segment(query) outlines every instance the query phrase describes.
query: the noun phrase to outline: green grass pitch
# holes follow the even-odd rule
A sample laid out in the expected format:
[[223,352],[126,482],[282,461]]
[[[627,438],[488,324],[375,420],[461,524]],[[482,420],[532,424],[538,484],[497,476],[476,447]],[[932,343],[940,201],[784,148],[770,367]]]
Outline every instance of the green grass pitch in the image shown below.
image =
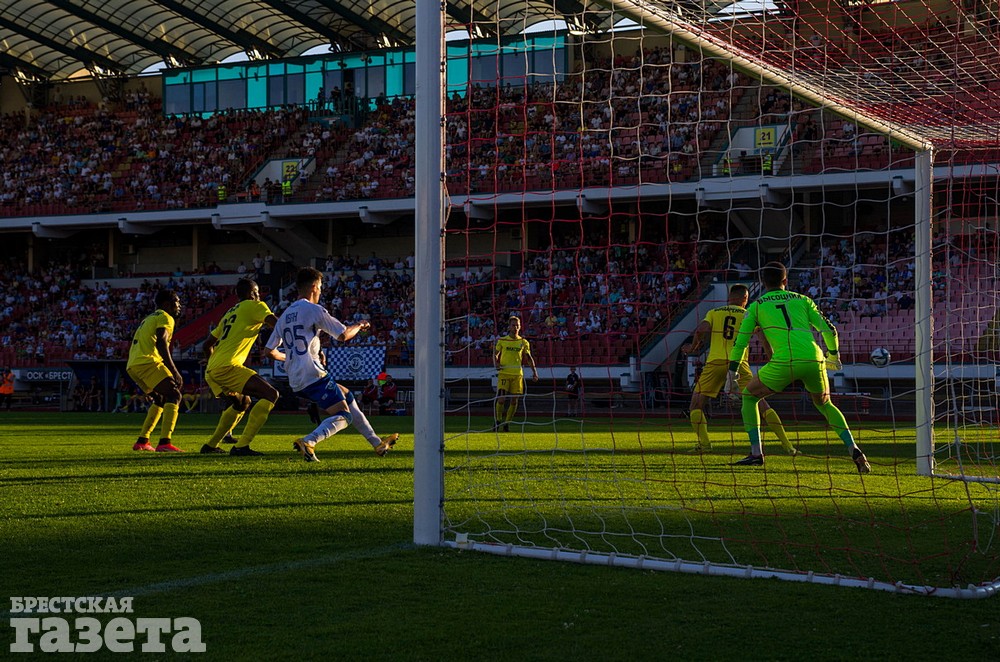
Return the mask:
[[[339,659],[430,660],[477,656],[500,660],[635,659],[640,656],[715,659],[846,659],[878,655],[893,659],[925,659],[938,654],[979,659],[1000,655],[1000,621],[994,600],[953,601],[769,581],[747,581],[525,560],[412,545],[412,420],[406,417],[372,417],[377,431],[402,433],[398,447],[381,460],[353,429],[319,444],[320,464],[308,464],[292,451],[290,441],[312,427],[304,415],[273,415],[253,447],[268,453],[259,459],[201,455],[196,452],[215,424],[212,415],[181,415],[174,438],[184,455],[131,452],[139,415],[5,413],[0,414],[0,523],[2,596],[134,596],[134,617],[195,617],[201,622],[206,659]],[[810,549],[774,540],[818,539],[825,509],[841,510],[835,530],[855,532],[860,550],[874,544],[864,509],[889,510],[889,495],[906,493],[909,509],[878,516],[887,523],[916,518],[913,513],[961,513],[968,503],[950,486],[928,491],[926,479],[909,478],[903,438],[863,429],[877,474],[862,480],[820,431],[802,430],[803,458],[769,457],[768,470],[736,481],[726,463],[746,452],[725,423],[712,428],[725,440],[706,456],[683,453],[692,440],[684,425],[601,420],[517,425],[505,436],[486,431],[486,420],[447,419],[448,525],[483,540],[509,538],[500,525],[523,527],[528,543],[548,535],[568,547],[635,552],[657,544],[657,530],[679,548],[724,562],[724,554],[754,555],[808,565]],[[729,520],[742,522],[744,539],[724,548],[714,541]],[[905,538],[926,529],[963,526],[961,517],[948,515],[943,523],[911,521]],[[799,513],[806,506],[818,516],[800,532],[777,512]],[[540,521],[557,531],[572,523],[577,534],[541,533]],[[862,554],[843,563],[847,570],[872,561]],[[5,628],[4,653],[13,639],[12,628]],[[638,535],[619,539],[625,525]],[[900,547],[920,551],[911,539]],[[660,507],[683,502],[684,509]]]

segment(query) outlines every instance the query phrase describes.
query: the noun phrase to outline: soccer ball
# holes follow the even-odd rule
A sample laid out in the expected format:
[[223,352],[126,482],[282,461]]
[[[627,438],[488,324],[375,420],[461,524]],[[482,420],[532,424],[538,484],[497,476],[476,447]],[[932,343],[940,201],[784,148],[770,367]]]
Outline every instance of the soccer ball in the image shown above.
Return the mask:
[[870,357],[870,361],[875,367],[882,368],[886,367],[890,363],[891,359],[890,353],[886,348],[879,347],[872,350]]

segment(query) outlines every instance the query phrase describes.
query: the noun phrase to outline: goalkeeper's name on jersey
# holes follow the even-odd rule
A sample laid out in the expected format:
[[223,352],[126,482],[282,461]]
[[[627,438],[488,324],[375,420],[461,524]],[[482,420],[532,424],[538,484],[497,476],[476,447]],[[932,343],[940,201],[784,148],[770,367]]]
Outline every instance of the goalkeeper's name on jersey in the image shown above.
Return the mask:
[[802,295],[797,293],[788,293],[776,294],[768,293],[761,296],[758,301],[766,297],[767,300],[786,300],[806,298]]

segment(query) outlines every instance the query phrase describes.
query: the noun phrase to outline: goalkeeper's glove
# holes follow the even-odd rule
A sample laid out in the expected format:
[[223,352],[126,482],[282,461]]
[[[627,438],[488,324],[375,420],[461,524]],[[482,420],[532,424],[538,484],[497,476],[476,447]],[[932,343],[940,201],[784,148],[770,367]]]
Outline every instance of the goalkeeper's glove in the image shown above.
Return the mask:
[[735,399],[740,397],[739,375],[738,371],[730,370],[728,372],[725,387],[725,393]]
[[828,351],[825,357],[825,361],[826,369],[832,371],[839,371],[843,369],[843,365],[838,352],[834,351]]

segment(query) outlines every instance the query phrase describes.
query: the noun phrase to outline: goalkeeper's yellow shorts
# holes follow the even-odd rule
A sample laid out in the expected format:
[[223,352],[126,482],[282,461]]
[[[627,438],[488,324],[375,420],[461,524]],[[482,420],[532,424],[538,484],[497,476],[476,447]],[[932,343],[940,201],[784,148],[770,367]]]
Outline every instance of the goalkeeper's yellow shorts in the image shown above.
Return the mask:
[[151,394],[156,386],[161,383],[164,379],[168,378],[172,379],[173,375],[163,362],[154,362],[128,366],[127,373],[145,394]]
[[769,389],[777,393],[782,391],[795,381],[801,381],[806,390],[810,393],[820,393],[829,392],[829,382],[824,359],[814,360],[794,360],[790,362],[769,362],[760,368],[757,375],[761,382]]
[[225,394],[242,394],[247,381],[258,373],[244,366],[224,365],[207,370],[205,374],[205,380],[217,398]]
[[513,395],[519,395],[524,393],[524,381],[523,374],[505,373],[502,372],[498,374],[498,383],[497,388],[498,392],[504,392]]
[[[729,361],[719,360],[713,360],[706,363],[702,370],[694,388],[695,393],[711,398],[717,397],[725,385],[729,368]],[[752,376],[748,363],[744,361],[740,363],[738,368],[739,378],[739,387],[741,391],[749,382]]]

